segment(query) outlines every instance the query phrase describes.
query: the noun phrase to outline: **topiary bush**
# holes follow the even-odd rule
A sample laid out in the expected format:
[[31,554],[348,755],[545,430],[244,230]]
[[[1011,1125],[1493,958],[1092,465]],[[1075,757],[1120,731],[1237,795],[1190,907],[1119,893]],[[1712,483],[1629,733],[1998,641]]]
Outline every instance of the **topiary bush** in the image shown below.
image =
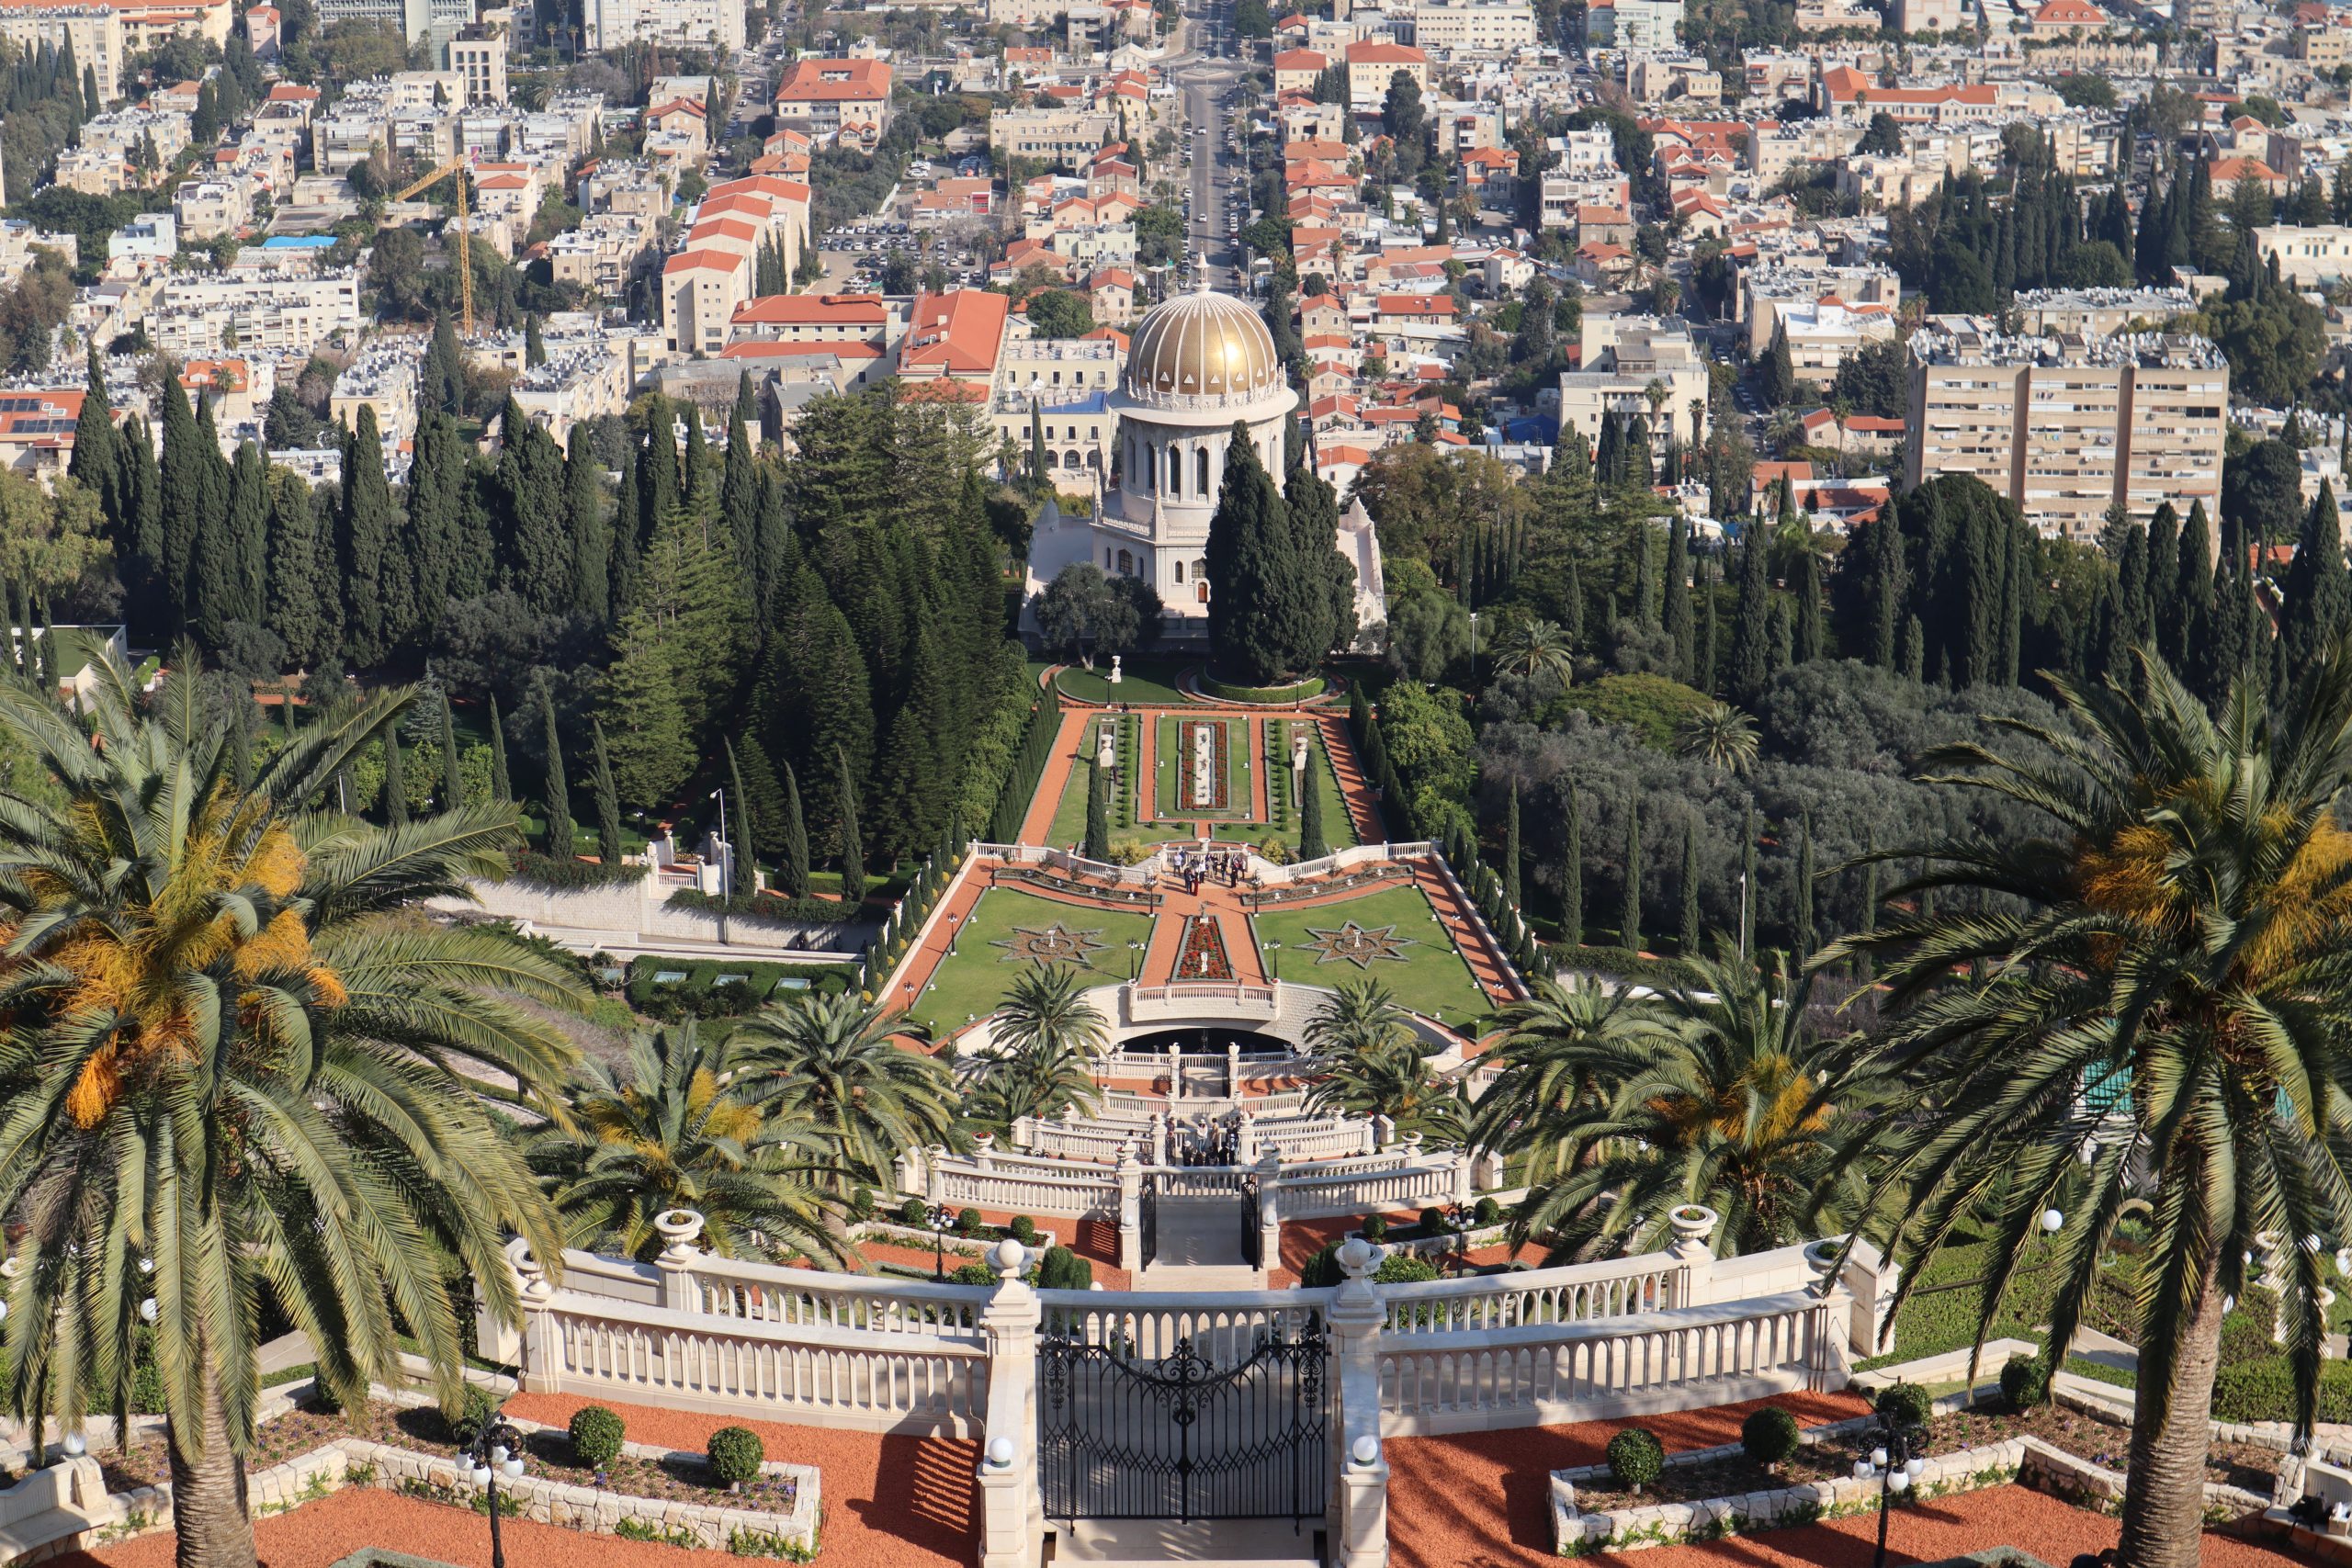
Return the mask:
[[1653,1432],[1642,1427],[1629,1427],[1614,1435],[1607,1446],[1606,1458],[1615,1482],[1638,1495],[1645,1485],[1654,1483],[1662,1472],[1665,1455],[1661,1442]]
[[758,1478],[764,1457],[763,1444],[757,1434],[743,1427],[727,1427],[713,1432],[707,1446],[707,1463],[716,1480],[731,1488]]
[[1407,1254],[1391,1257],[1383,1261],[1374,1274],[1374,1280],[1381,1283],[1408,1283],[1430,1281],[1440,1278],[1439,1269],[1419,1257]]
[[1502,1207],[1492,1195],[1479,1198],[1474,1209],[1474,1223],[1481,1227],[1500,1224],[1504,1217]]
[[1776,1405],[1767,1405],[1752,1413],[1742,1425],[1741,1446],[1749,1459],[1764,1467],[1770,1472],[1776,1472],[1779,1466],[1795,1453],[1802,1442],[1797,1419],[1787,1410]]
[[1905,1382],[1898,1382],[1881,1391],[1875,1403],[1876,1411],[1906,1427],[1924,1427],[1933,1416],[1933,1399],[1925,1387]]
[[909,1198],[902,1202],[897,1213],[898,1223],[908,1227],[923,1228],[927,1226],[928,1210],[924,1201],[919,1198]]
[[861,1222],[872,1219],[876,1212],[876,1201],[874,1191],[866,1186],[859,1185],[853,1190],[848,1206],[851,1218]]
[[1040,1289],[1085,1290],[1091,1288],[1092,1281],[1091,1262],[1076,1254],[1065,1246],[1057,1245],[1046,1250],[1038,1265],[1037,1284]]
[[1345,1276],[1336,1259],[1340,1243],[1333,1242],[1324,1246],[1309,1258],[1300,1269],[1300,1283],[1303,1288],[1326,1288],[1338,1286]]
[[967,1237],[981,1235],[987,1228],[986,1223],[978,1208],[967,1207],[959,1211],[956,1222],[956,1228],[959,1234]]
[[1433,1206],[1421,1209],[1419,1218],[1419,1226],[1421,1236],[1433,1237],[1448,1234],[1452,1227],[1444,1211]]
[[948,1277],[950,1281],[956,1284],[992,1287],[1001,1282],[1001,1275],[994,1268],[985,1263],[967,1263],[953,1270]]
[[2023,1410],[2044,1404],[2049,1394],[2050,1371],[2046,1362],[2038,1356],[2013,1355],[2002,1368],[1999,1378],[2002,1393],[2014,1407]]
[[625,1439],[625,1423],[617,1414],[606,1407],[590,1404],[574,1413],[567,1428],[576,1460],[583,1467],[602,1470],[620,1455]]
[[1026,1247],[1035,1247],[1038,1239],[1038,1230],[1033,1219],[1026,1215],[1015,1215],[1007,1228],[1011,1238]]
[[1378,1243],[1385,1241],[1388,1232],[1388,1224],[1385,1215],[1374,1213],[1363,1219],[1360,1227],[1363,1237],[1369,1242]]

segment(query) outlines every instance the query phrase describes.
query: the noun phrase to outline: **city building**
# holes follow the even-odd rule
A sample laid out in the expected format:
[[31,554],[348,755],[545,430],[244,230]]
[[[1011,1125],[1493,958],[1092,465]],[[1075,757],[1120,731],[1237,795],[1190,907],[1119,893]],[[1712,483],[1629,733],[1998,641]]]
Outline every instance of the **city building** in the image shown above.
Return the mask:
[[803,59],[795,64],[775,95],[775,117],[780,126],[804,131],[819,141],[838,141],[870,150],[879,140],[888,122],[892,77],[890,65],[873,59]]
[[2299,288],[2322,288],[2352,273],[2352,226],[2332,224],[2308,227],[2272,225],[2254,230],[2257,252],[2265,262],[2277,262],[2281,279]]
[[509,52],[504,27],[475,23],[463,28],[445,47],[446,67],[464,79],[466,105],[503,104],[508,101],[507,69]]
[[1949,474],[1972,474],[2017,504],[2028,521],[2046,534],[2086,543],[2098,541],[2109,508],[2119,503],[2143,523],[2165,501],[2184,514],[2199,500],[2217,518],[2229,378],[2226,361],[2211,342],[2182,334],[2005,336],[1981,317],[1939,316],[1910,337],[1905,482],[1912,486]]
[[1349,45],[1344,53],[1351,106],[1359,113],[1377,112],[1383,106],[1396,73],[1402,71],[1410,77],[1426,98],[1430,87],[1427,53],[1418,48],[1383,41],[1366,40]]
[[[1683,433],[1693,446],[1704,439],[1710,387],[1708,363],[1692,341],[1686,322],[1652,317],[1587,314],[1581,331],[1581,369],[1563,372],[1560,377],[1560,434],[1578,434],[1596,447],[1604,423],[1610,416],[1651,415],[1653,382],[1666,394],[1657,407],[1659,423]],[[1668,428],[1656,430],[1652,440],[1662,446]]]

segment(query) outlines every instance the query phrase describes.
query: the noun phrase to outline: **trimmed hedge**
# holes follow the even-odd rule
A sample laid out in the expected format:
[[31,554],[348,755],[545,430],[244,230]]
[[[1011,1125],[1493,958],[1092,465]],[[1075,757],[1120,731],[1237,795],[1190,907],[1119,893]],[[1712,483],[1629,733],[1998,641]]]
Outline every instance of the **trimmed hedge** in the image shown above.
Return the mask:
[[1606,1459],[1613,1477],[1621,1486],[1638,1492],[1640,1487],[1654,1483],[1662,1472],[1665,1457],[1661,1441],[1645,1427],[1628,1427],[1612,1437],[1606,1448]]
[[621,1454],[626,1434],[624,1420],[614,1411],[599,1405],[588,1405],[575,1412],[569,1422],[568,1432],[577,1461],[584,1467],[602,1469]]
[[727,1427],[714,1431],[707,1443],[707,1459],[715,1479],[729,1486],[756,1480],[765,1458],[763,1443],[755,1432],[742,1427]]
[[1999,1380],[2002,1393],[2011,1404],[2022,1409],[2037,1406],[2047,1401],[2051,1376],[2047,1363],[2039,1356],[2014,1355],[2002,1368]]
[[1769,1469],[1781,1463],[1796,1452],[1802,1442],[1797,1420],[1788,1410],[1777,1405],[1768,1405],[1751,1413],[1742,1425],[1741,1445],[1747,1457]]
[[508,880],[556,891],[582,890],[639,882],[646,874],[642,865],[608,866],[569,858],[560,859],[534,852],[523,852],[513,856]]
[[846,923],[863,918],[863,908],[843,900],[812,898],[790,899],[765,893],[735,895],[725,899],[691,888],[678,888],[665,900],[670,907],[717,913],[723,909],[729,917],[794,925]]
[[1322,694],[1329,687],[1322,676],[1314,676],[1292,685],[1274,687],[1258,687],[1232,684],[1218,680],[1204,668],[1197,677],[1202,690],[1211,695],[1226,701],[1251,704],[1275,704],[1299,701]]
[[[859,973],[854,964],[809,965],[733,960],[666,960],[640,957],[629,963],[625,986],[628,1002],[633,1010],[667,1021],[689,1014],[698,1017],[741,1016],[779,997],[778,985],[786,978],[807,979],[808,991],[835,996],[856,988]],[[662,972],[683,972],[687,978],[665,985],[653,978]],[[721,987],[717,980],[719,974],[747,976],[746,980]]]

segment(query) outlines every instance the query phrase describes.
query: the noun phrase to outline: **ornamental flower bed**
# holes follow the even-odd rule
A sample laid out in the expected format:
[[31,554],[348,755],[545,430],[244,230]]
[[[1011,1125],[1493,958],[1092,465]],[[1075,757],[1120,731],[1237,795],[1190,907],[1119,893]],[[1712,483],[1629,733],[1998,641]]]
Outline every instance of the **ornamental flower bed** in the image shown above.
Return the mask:
[[1218,920],[1209,916],[1188,916],[1175,970],[1176,980],[1227,981],[1235,978]]

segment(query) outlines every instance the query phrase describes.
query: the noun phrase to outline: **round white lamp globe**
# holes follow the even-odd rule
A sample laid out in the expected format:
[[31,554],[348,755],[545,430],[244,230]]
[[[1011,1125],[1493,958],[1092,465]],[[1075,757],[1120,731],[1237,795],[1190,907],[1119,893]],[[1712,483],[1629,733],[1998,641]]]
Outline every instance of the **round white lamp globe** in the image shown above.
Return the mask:
[[1001,1436],[989,1442],[987,1456],[990,1464],[1000,1469],[1011,1467],[1015,1456],[1014,1443],[1010,1437]]
[[2045,1232],[2053,1234],[2062,1229],[2065,1220],[2063,1212],[2053,1208],[2045,1211],[2041,1216],[2041,1225]]

